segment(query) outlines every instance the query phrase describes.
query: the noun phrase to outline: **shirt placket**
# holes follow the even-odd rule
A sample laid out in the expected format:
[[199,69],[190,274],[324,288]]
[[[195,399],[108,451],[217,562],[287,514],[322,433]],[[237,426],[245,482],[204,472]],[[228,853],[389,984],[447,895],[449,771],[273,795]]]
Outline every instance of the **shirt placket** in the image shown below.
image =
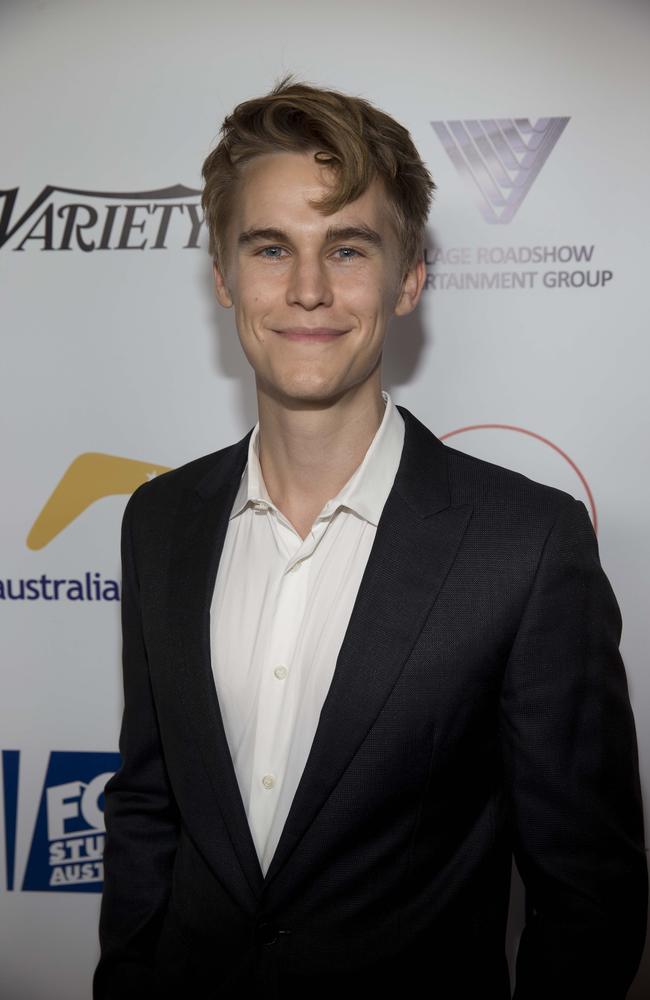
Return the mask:
[[264,850],[286,774],[296,700],[298,696],[301,664],[295,662],[294,655],[306,607],[310,561],[328,522],[319,518],[303,541],[286,518],[274,507],[267,511],[284,563],[276,583],[274,607],[259,688],[258,713],[248,816],[255,817],[255,840],[260,857]]

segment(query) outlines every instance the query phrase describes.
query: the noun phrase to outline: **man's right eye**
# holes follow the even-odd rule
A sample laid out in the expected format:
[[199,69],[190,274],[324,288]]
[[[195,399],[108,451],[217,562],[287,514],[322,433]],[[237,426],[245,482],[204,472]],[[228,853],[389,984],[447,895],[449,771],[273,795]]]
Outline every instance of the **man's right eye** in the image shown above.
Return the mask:
[[[256,255],[267,256],[265,251],[279,251],[284,248],[277,246],[267,246],[260,249]],[[279,255],[277,254],[268,255],[268,259],[277,259]]]

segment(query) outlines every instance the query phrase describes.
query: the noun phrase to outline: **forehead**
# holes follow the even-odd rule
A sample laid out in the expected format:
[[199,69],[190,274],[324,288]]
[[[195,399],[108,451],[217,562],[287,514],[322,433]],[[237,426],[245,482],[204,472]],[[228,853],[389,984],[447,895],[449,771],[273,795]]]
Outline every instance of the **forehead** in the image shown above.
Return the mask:
[[255,157],[241,167],[234,216],[240,226],[245,229],[255,225],[285,225],[290,221],[314,224],[321,222],[324,228],[337,221],[363,221],[378,227],[386,224],[388,220],[386,192],[382,180],[375,177],[361,196],[330,215],[324,217],[318,209],[309,205],[309,200],[318,200],[330,191],[336,175],[329,167],[314,160],[314,152],[274,152]]

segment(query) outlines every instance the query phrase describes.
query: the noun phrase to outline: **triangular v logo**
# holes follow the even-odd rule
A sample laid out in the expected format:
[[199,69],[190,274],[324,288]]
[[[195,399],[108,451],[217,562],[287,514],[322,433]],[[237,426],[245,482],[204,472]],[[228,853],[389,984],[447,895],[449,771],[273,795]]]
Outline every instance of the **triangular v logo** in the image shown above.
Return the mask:
[[503,224],[510,222],[524,200],[534,181],[570,119],[566,117],[540,118],[534,123],[527,119],[498,119],[437,121],[430,122],[453,164],[464,179],[471,181],[474,192],[479,194],[479,206],[485,222]]

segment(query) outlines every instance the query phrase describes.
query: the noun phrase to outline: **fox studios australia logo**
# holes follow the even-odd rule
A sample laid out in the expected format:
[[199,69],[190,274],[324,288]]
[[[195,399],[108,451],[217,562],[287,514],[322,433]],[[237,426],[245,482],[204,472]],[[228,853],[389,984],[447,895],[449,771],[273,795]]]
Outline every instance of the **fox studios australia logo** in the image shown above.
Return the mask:
[[456,169],[478,197],[479,208],[485,221],[491,224],[507,224],[512,220],[520,207],[570,119],[566,117],[540,118],[535,122],[525,118],[434,121],[431,125]]
[[[103,884],[103,854],[105,835],[103,812],[104,786],[120,766],[120,753],[54,751],[50,755],[41,793],[25,871],[20,888],[24,891],[102,892]],[[15,869],[17,833],[20,751],[3,749],[2,758],[7,889],[12,892],[17,886]]]
[[19,252],[34,249],[45,251],[64,251],[79,250],[86,252],[117,250],[163,250],[173,246],[189,249],[198,248],[203,220],[199,204],[200,191],[179,184],[156,190],[120,193],[85,190],[47,185],[21,213],[17,209],[19,188],[0,190],[0,247]]

